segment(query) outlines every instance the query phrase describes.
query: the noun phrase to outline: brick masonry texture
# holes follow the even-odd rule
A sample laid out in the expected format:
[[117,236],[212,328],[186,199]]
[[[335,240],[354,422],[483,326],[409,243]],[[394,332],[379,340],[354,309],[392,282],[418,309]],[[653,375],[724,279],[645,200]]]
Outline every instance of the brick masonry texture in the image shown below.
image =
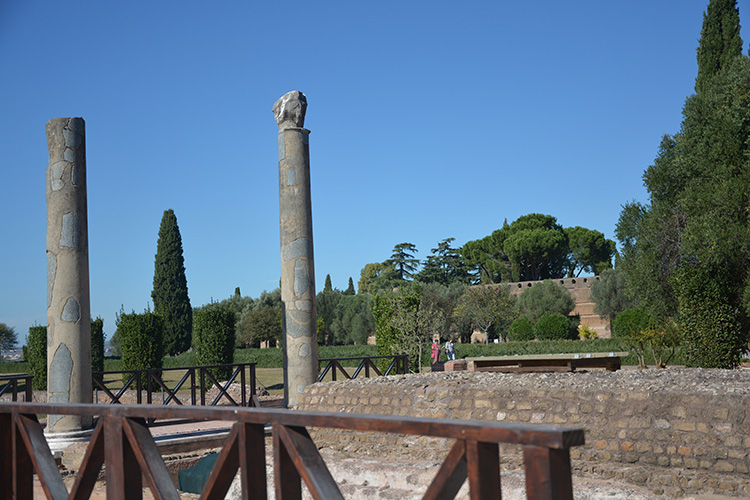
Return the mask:
[[[713,370],[669,368],[665,370],[623,370],[616,372],[592,371],[588,373],[526,374],[478,373],[460,372],[381,377],[370,379],[316,384],[308,388],[297,408],[318,411],[559,425],[585,429],[586,445],[571,450],[574,474],[621,481],[650,489],[656,496],[679,497],[690,494],[719,494],[731,496],[750,496],[750,370]],[[451,443],[442,439],[362,433],[354,435],[321,429],[313,432],[318,446],[335,449],[344,455],[355,455],[442,460]],[[501,447],[501,460],[506,470],[521,467],[520,447]]]

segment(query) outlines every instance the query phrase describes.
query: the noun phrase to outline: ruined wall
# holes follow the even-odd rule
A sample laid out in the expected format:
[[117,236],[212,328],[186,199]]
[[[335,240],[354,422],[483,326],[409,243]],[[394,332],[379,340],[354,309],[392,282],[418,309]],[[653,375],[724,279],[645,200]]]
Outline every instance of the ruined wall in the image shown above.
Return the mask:
[[[568,278],[552,280],[565,288],[570,294],[574,300],[576,305],[570,315],[579,315],[582,325],[588,325],[592,330],[596,332],[599,338],[607,338],[611,336],[608,323],[605,319],[594,312],[594,303],[591,299],[591,284],[599,280],[599,276],[592,276],[588,277]],[[496,286],[507,286],[511,295],[517,296],[521,294],[524,290],[542,282],[543,281],[526,281],[522,282],[503,283]]]
[[[392,381],[350,381],[313,385],[304,395],[298,408],[321,411],[563,425],[586,429],[586,445],[571,450],[574,473],[622,481],[649,488],[653,493],[674,496],[698,493],[720,493],[726,495],[750,495],[750,393],[734,394],[721,391],[690,391],[691,383],[683,372],[672,372],[667,380],[638,379],[632,384],[616,375],[610,385],[593,373],[558,378],[559,374],[532,374],[530,378],[515,374],[483,374],[477,383],[475,374],[457,374],[381,377]],[[443,440],[378,434],[370,435],[343,436],[334,431],[320,430],[316,436],[317,445],[337,448],[343,452],[376,453],[394,457],[405,455],[420,459],[441,458],[451,445]],[[501,452],[501,462],[507,467],[520,466],[521,457],[517,447],[504,447]],[[680,393],[668,388],[680,379],[687,390]]]

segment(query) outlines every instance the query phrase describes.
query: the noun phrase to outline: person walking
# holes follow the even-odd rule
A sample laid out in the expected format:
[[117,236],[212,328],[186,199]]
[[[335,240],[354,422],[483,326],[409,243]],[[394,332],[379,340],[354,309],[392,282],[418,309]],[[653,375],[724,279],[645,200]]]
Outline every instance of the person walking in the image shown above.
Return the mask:
[[445,349],[447,357],[447,360],[455,360],[455,350],[454,345],[452,339],[449,338],[446,343],[445,345]]

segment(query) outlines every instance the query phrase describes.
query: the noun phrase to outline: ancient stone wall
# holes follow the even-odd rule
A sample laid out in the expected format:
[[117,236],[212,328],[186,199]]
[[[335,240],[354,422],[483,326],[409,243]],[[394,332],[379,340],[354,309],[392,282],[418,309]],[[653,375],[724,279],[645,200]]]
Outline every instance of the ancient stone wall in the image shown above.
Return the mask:
[[[552,280],[565,288],[570,294],[574,300],[576,305],[571,314],[580,316],[580,325],[588,325],[592,330],[596,332],[599,338],[607,338],[611,336],[607,320],[594,312],[594,303],[591,299],[591,285],[595,282],[599,280],[599,276],[568,278]],[[496,286],[507,286],[511,295],[517,296],[521,294],[524,290],[542,282],[543,281],[526,281],[522,282],[503,283]]]
[[[586,444],[571,451],[574,474],[619,480],[650,489],[654,493],[675,497],[698,493],[718,493],[737,496],[750,495],[750,394],[745,388],[750,381],[749,373],[670,369],[666,370],[622,371],[613,374],[601,372],[570,374],[479,374],[455,373],[386,377],[364,381],[351,381],[312,385],[304,395],[298,408],[321,411],[563,425],[586,429]],[[384,454],[394,458],[405,455],[421,459],[438,458],[446,453],[450,444],[443,440],[374,434],[347,436],[321,429],[315,437],[319,446],[330,446],[344,453]],[[521,457],[518,448],[506,447],[501,450],[501,462],[508,468],[520,466]],[[721,377],[732,376],[732,380],[706,381],[717,372]]]

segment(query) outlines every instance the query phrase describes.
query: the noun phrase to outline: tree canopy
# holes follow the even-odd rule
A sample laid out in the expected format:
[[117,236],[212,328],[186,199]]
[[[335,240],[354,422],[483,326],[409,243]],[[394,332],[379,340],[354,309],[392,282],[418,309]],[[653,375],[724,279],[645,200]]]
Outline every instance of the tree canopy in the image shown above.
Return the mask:
[[578,226],[565,229],[558,223],[556,218],[550,215],[534,213],[520,217],[510,225],[505,221],[502,228],[483,238],[467,242],[460,251],[467,264],[475,267],[482,283],[495,283],[511,281],[529,281],[577,276],[584,272],[596,273],[611,266],[611,260],[615,250],[614,242],[605,238],[601,232]]
[[620,260],[629,292],[640,301],[655,322],[678,320],[681,326],[689,364],[708,367],[736,367],[743,344],[747,344],[750,288],[750,163],[750,61],[741,52],[738,14],[735,0],[712,0],[705,14],[698,55],[699,69],[695,94],[686,98],[680,132],[663,138],[655,161],[642,176],[649,195],[649,204],[630,202],[623,207],[616,232],[622,251]]
[[6,351],[14,349],[17,344],[17,334],[14,328],[4,323],[0,323],[0,351]]

